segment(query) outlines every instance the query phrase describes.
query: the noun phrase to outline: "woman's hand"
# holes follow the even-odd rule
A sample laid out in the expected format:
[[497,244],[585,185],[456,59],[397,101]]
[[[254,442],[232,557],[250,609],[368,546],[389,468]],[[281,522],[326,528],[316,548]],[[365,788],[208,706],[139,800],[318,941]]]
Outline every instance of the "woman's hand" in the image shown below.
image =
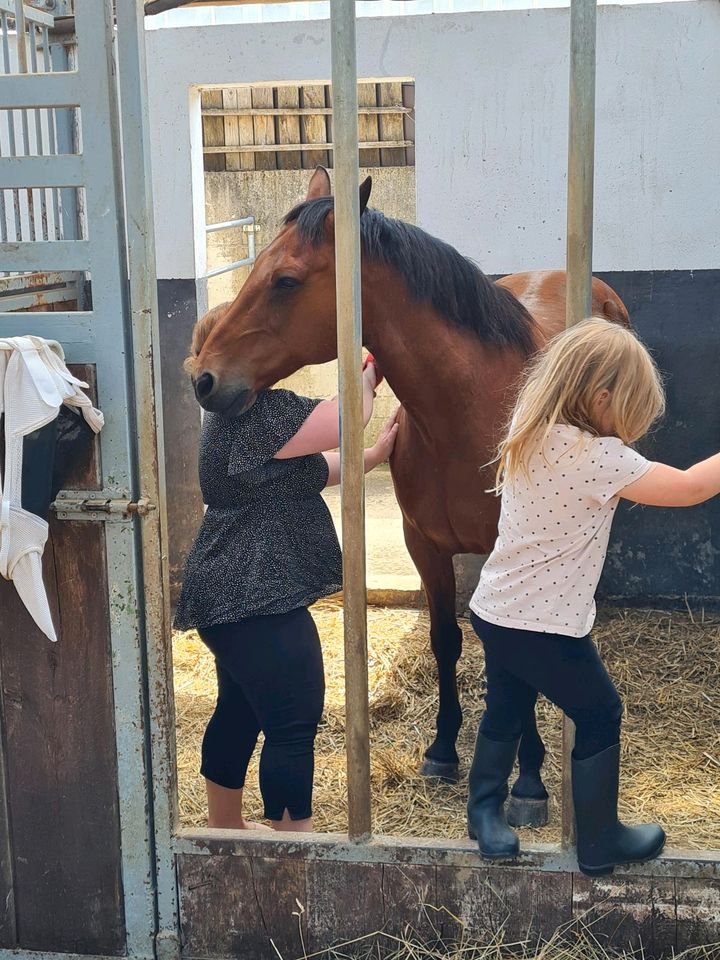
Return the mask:
[[364,388],[369,390],[373,394],[378,385],[379,381],[377,370],[373,361],[369,361],[364,364],[362,372],[363,382]]
[[387,461],[390,457],[393,451],[399,429],[398,419],[401,407],[399,405],[382,428],[375,444],[365,451],[365,468],[366,472]]

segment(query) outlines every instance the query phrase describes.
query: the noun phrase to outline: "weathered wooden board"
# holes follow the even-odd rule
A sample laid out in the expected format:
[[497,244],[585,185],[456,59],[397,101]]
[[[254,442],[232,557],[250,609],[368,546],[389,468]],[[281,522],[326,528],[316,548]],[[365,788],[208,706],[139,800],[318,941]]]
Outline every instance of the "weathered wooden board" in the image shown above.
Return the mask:
[[[325,114],[313,115],[306,115],[301,118],[302,143],[328,143],[328,128]],[[322,85],[309,85],[301,87],[301,105],[306,108],[316,107],[325,108],[326,104],[326,87]],[[329,166],[329,154],[327,150],[309,150],[303,152],[303,166],[307,169],[314,169],[317,165]]]
[[[308,926],[308,952],[317,952],[331,945],[366,938],[383,929],[386,919],[383,891],[383,864],[318,862],[308,861],[306,871]],[[348,947],[343,950],[349,954],[367,952],[368,943],[357,942],[352,953]]]
[[[299,115],[286,114],[278,117],[278,142],[282,144],[293,144],[300,143],[300,119]],[[299,108],[299,87],[282,86],[277,88],[277,107]],[[277,164],[279,169],[302,169],[301,151],[292,151],[290,152],[278,152],[277,157]]]
[[[225,128],[222,116],[202,116],[203,140],[203,146],[212,146],[223,145],[225,141]],[[201,109],[206,107],[221,108],[223,104],[223,90],[203,90],[201,94]],[[204,170],[209,171],[220,171],[225,170],[225,153],[204,154]]]
[[94,522],[52,522],[51,537],[45,551],[44,577],[61,642],[53,646],[37,629],[9,583],[0,581],[0,677],[5,736],[8,808],[11,825],[18,940],[22,948],[113,955],[123,951],[125,939],[121,884],[120,839],[104,537],[103,526]]
[[15,908],[13,864],[9,816],[7,797],[7,782],[5,772],[4,724],[2,718],[2,712],[0,709],[0,948],[10,948],[15,946],[17,942],[15,916]]
[[560,873],[542,873],[530,870],[508,868],[500,869],[483,866],[473,869],[441,866],[437,870],[437,906],[444,910],[443,933],[444,939],[459,940],[461,936],[485,942],[502,934],[509,943],[542,937],[549,940],[557,928],[571,920],[572,875]]
[[305,889],[305,867],[302,861],[260,858],[196,856],[180,856],[178,863],[182,930],[182,952],[184,957],[251,957],[255,960],[277,960],[277,956],[293,957],[302,955],[307,933],[306,919],[304,913]]
[[[71,490],[83,490],[94,491],[103,489],[100,448],[100,436],[86,429],[79,445],[75,444],[72,453],[72,462],[61,478],[63,488]],[[90,397],[94,405],[100,406],[97,390],[95,364],[71,364],[67,367],[73,375],[87,383],[89,388],[86,392]]]
[[[374,142],[379,140],[378,115],[359,113],[358,118],[358,142]],[[375,83],[359,83],[358,88],[358,107],[364,107],[377,106],[377,89]],[[359,160],[360,166],[376,167],[380,166],[380,151],[377,149],[359,150]]]
[[589,878],[581,874],[576,874],[573,887],[573,916],[580,923],[588,925],[594,937],[601,943],[629,949],[643,949],[651,956],[659,956],[673,948],[676,940],[675,887],[673,880],[664,878],[611,876],[598,878]]
[[678,953],[699,944],[714,945],[717,951],[716,956],[720,958],[720,880],[675,879],[676,894],[677,948]]
[[[271,145],[277,143],[275,128],[275,118],[271,116],[260,116],[256,115],[252,117],[254,132],[254,144],[259,145]],[[251,87],[252,107],[267,107],[272,108],[274,104],[273,87]],[[261,170],[277,169],[277,154],[273,152],[257,152],[255,156],[256,169]]]
[[413,936],[424,943],[439,942],[441,933],[441,920],[436,909],[437,902],[436,889],[436,867],[421,865],[396,865],[388,864],[383,866],[382,887],[385,920],[384,931],[389,938]]
[[[403,119],[401,114],[381,114],[379,119],[380,140],[397,141],[404,139]],[[402,105],[402,84],[386,82],[379,85],[379,106],[395,106]],[[381,150],[381,162],[383,167],[405,165],[406,161],[404,148],[400,147]]]

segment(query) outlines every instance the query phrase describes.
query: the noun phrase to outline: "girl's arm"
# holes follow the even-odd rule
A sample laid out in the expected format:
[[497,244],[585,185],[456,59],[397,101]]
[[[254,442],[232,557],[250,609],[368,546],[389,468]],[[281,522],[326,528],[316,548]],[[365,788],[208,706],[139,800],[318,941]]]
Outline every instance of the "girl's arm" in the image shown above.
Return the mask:
[[673,507],[683,507],[696,505],[705,502],[720,493],[720,453],[690,467],[686,470],[680,470],[665,464],[659,463],[642,477],[619,492],[621,497],[645,505]]
[[[381,463],[385,462],[390,456],[394,447],[399,427],[397,420],[399,412],[399,407],[383,427],[376,443],[371,448],[367,448],[364,452],[365,473],[369,472]],[[341,477],[340,454],[336,453],[323,453],[329,468],[329,474],[326,486],[333,486],[339,484]]]
[[[338,397],[319,403],[294,436],[275,454],[275,459],[288,459],[317,453],[337,448],[339,444],[339,410]],[[363,410],[364,426],[368,423],[372,414],[375,388],[377,383],[377,375],[373,364],[368,364],[363,373]]]

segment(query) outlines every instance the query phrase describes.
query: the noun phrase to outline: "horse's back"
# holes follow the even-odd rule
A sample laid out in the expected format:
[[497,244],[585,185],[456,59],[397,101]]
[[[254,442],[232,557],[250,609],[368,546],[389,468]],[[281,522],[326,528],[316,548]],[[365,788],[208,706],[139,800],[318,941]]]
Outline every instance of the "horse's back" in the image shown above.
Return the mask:
[[[525,307],[538,325],[545,340],[555,335],[565,328],[566,306],[566,271],[548,271],[531,271],[509,275],[496,282],[510,290]],[[622,300],[610,286],[598,278],[593,277],[592,292],[592,314],[629,327],[629,314]]]

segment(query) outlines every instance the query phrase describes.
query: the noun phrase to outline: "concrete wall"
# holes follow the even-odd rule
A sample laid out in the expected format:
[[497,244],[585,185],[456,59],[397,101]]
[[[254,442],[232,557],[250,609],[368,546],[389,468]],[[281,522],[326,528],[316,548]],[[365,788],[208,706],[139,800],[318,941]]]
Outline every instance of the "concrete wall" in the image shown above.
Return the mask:
[[[669,381],[670,401],[667,423],[653,439],[652,453],[680,466],[720,446],[715,363],[720,347],[720,266],[718,164],[720,160],[720,6],[713,0],[599,7],[598,29],[595,271],[609,274],[644,338],[657,354]],[[360,78],[407,77],[415,80],[417,223],[474,257],[490,275],[564,263],[569,11],[564,8],[365,20],[358,22],[358,61]],[[327,81],[330,71],[329,23],[291,23],[155,31],[147,35],[159,278],[193,278],[204,273],[204,206],[198,85]],[[678,513],[638,510],[622,514],[604,584],[605,591],[633,599],[688,595],[696,598],[720,596],[720,507],[712,505]],[[168,326],[168,337],[181,334]]]

